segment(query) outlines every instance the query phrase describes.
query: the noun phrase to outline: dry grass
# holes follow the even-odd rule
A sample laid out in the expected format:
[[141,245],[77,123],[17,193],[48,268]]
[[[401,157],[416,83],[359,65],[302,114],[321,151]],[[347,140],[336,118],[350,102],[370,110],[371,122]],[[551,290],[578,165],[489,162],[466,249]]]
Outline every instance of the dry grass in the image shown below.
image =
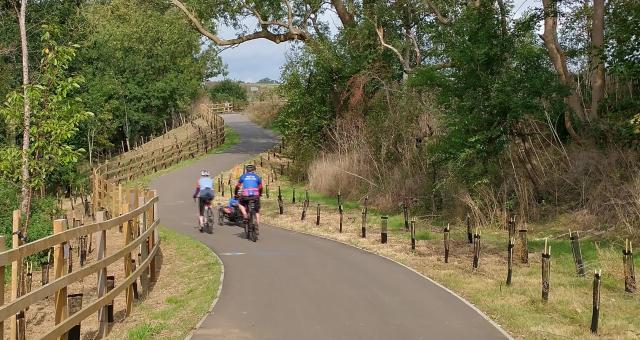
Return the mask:
[[269,127],[274,121],[279,110],[284,106],[285,102],[280,99],[272,99],[274,100],[258,101],[251,101],[247,106],[244,111],[248,112],[251,120],[257,124],[263,127]]
[[[597,338],[589,332],[591,316],[591,275],[583,278],[576,275],[566,232],[572,225],[573,215],[562,215],[556,228],[530,226],[529,251],[529,264],[514,264],[513,284],[506,287],[506,230],[488,228],[482,231],[483,246],[479,270],[472,271],[472,247],[466,243],[466,229],[462,226],[453,224],[451,235],[452,240],[450,262],[445,264],[443,260],[442,227],[429,220],[418,221],[417,250],[411,251],[409,235],[402,229],[402,218],[397,215],[390,217],[389,244],[381,245],[378,226],[379,214],[371,208],[366,240],[360,237],[360,210],[358,203],[346,202],[343,233],[338,233],[339,218],[334,198],[311,192],[311,208],[317,203],[322,203],[321,226],[315,226],[315,209],[309,209],[306,221],[300,221],[303,188],[297,187],[297,204],[291,204],[291,183],[278,176],[278,181],[270,181],[270,199],[264,198],[262,214],[264,223],[333,239],[389,257],[413,268],[451,289],[475,305],[502,326],[516,338],[539,339],[572,338]],[[620,243],[597,235],[597,230],[585,231],[582,243],[584,257],[589,273],[598,268],[603,270],[601,301],[600,337],[615,339],[634,339],[640,337],[640,305],[636,296],[624,293]],[[541,299],[540,276],[540,253],[545,237],[549,237],[553,250],[550,300],[544,304]],[[285,215],[277,214],[276,186],[282,186],[285,205]],[[267,179],[266,167],[257,169]],[[640,258],[635,261],[640,266]]]

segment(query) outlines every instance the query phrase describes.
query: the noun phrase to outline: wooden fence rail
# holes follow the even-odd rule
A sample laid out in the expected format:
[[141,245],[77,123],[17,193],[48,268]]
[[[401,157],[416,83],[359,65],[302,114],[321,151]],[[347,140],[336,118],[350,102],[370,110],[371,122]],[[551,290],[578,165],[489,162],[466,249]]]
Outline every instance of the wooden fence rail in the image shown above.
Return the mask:
[[[199,128],[196,132],[171,145],[143,151],[137,150],[135,155],[129,157],[125,155],[112,162],[107,162],[94,169],[92,175],[93,186],[92,211],[95,222],[77,227],[74,222],[61,219],[53,221],[54,234],[30,243],[21,244],[21,217],[19,211],[14,212],[14,245],[12,249],[0,248],[0,269],[3,274],[6,267],[12,266],[11,300],[0,299],[0,338],[4,338],[5,325],[8,325],[10,339],[26,339],[26,323],[25,312],[33,305],[54,296],[51,303],[55,319],[53,326],[39,329],[37,333],[44,339],[66,339],[71,329],[93,314],[98,318],[98,336],[108,335],[107,316],[107,306],[112,304],[115,297],[125,292],[126,316],[132,311],[134,295],[133,285],[139,281],[145,294],[156,277],[156,256],[159,252],[160,242],[158,231],[159,221],[157,211],[158,196],[155,191],[123,188],[121,183],[165,168],[186,159],[205,153],[224,142],[224,120],[215,113],[232,111],[231,106],[223,105],[211,106],[203,118],[207,123],[205,128]],[[25,289],[21,278],[24,261],[26,257],[53,250],[53,280],[42,280],[43,285],[34,289]],[[97,278],[95,299],[73,310],[69,307],[67,289],[71,284],[82,282],[94,274]],[[93,262],[82,264],[78,270],[72,272],[66,261],[72,261],[70,244],[79,240],[93,239],[95,234],[97,256]],[[107,268],[113,269],[113,265],[122,260],[124,276],[111,290],[107,288]],[[109,241],[112,253],[106,253],[107,232],[118,227],[123,233],[122,242]],[[5,281],[0,279],[0,291],[5,292]],[[139,263],[132,265],[132,260],[139,257]]]

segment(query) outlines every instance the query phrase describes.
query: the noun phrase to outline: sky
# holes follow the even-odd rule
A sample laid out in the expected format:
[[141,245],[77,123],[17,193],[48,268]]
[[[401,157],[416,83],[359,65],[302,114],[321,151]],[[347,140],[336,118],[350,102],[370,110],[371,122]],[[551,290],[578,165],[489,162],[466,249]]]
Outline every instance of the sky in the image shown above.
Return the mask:
[[[226,49],[220,53],[221,58],[228,68],[228,74],[227,78],[247,82],[256,82],[261,79],[268,78],[276,80],[280,80],[281,69],[285,62],[287,53],[292,48],[292,43],[287,42],[278,44],[272,42],[265,39],[259,39],[246,42],[235,47]],[[540,6],[540,0],[514,0],[514,8],[516,17],[528,8]],[[223,27],[219,29],[221,38],[231,38],[237,35],[231,28]],[[325,19],[333,23],[333,28],[335,31],[339,21],[334,13],[330,12]]]

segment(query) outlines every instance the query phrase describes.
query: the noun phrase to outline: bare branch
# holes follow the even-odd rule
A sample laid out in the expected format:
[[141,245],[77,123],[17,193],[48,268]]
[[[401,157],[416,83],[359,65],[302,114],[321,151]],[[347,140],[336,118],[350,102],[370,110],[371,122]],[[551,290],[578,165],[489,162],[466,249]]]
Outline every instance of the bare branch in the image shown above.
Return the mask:
[[349,12],[344,3],[342,0],[331,0],[331,2],[337,13],[344,27],[349,27],[354,25],[354,19],[353,14]]
[[[224,46],[237,45],[247,41],[259,39],[266,39],[276,43],[295,40],[306,41],[310,39],[308,32],[299,28],[277,21],[264,21],[256,10],[251,10],[253,11],[262,27],[262,30],[250,34],[244,35],[231,39],[223,39],[204,28],[201,22],[196,17],[183,3],[178,0],[171,0],[172,4],[181,10],[198,32],[212,41],[217,45]],[[289,29],[287,32],[278,34],[270,32],[266,27],[270,25],[278,26]]]
[[408,63],[402,55],[396,48],[384,42],[384,29],[381,27],[376,27],[376,31],[379,38],[379,40],[382,46],[387,48],[394,52],[400,61],[404,68],[407,72],[410,68],[408,64]]
[[444,25],[448,25],[451,23],[450,22],[448,18],[443,16],[437,7],[433,4],[431,0],[423,0],[423,1],[429,8],[432,13],[436,18],[436,19],[440,24]]
[[406,33],[407,39],[408,37],[411,41],[413,45],[415,53],[416,53],[416,65],[418,65],[422,63],[422,58],[421,53],[415,34],[410,34]]

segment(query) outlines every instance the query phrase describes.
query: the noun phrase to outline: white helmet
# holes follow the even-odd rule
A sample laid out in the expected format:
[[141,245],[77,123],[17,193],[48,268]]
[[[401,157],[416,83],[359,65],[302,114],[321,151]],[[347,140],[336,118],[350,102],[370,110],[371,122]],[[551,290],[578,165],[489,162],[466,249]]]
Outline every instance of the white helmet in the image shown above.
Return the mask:
[[205,170],[202,170],[201,172],[201,176],[204,177],[209,177],[210,175],[209,171]]

